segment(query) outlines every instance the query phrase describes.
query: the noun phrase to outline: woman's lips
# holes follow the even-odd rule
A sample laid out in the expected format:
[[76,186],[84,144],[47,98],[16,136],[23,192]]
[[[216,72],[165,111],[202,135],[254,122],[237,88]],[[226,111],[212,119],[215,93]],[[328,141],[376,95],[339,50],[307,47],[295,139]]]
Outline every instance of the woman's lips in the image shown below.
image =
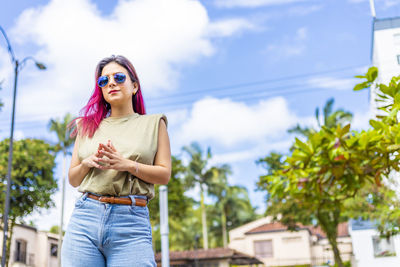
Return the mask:
[[112,90],[108,93],[110,94],[117,93],[119,91],[117,90]]

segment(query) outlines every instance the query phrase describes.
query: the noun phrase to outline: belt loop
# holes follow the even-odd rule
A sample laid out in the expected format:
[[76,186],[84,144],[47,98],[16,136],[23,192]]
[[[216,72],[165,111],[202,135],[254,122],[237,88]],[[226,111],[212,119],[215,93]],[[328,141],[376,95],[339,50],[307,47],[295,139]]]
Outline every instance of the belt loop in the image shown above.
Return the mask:
[[86,200],[88,193],[89,192],[84,192],[82,198],[82,200]]
[[131,198],[132,204],[130,205],[135,206],[136,204],[136,200],[134,196],[135,195],[129,195],[130,200]]

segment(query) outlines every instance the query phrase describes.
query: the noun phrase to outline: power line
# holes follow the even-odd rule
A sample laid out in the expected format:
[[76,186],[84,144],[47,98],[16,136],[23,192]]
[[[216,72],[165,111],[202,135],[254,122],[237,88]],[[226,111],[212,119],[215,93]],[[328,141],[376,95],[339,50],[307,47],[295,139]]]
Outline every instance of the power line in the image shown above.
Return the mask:
[[223,91],[233,89],[253,86],[284,81],[294,80],[298,79],[312,76],[316,76],[324,74],[335,73],[343,71],[358,68],[366,66],[364,65],[360,65],[356,66],[351,66],[342,68],[334,69],[318,72],[307,73],[295,75],[280,77],[281,78],[267,79],[261,80],[235,84],[205,89],[201,89],[193,90],[188,92],[176,94],[172,94],[167,96],[151,98],[148,100],[155,101],[160,100],[164,100],[169,98],[184,97],[191,95],[199,94],[203,94],[209,92]]
[[[315,76],[323,74],[334,73],[359,67],[363,67],[359,65],[360,66],[355,66],[323,71],[290,76],[244,83],[235,84],[227,86],[218,87],[201,90],[195,90],[187,92],[183,94],[170,95],[165,97],[151,98],[146,102],[150,103],[147,108],[156,109],[158,105],[161,108],[166,111],[190,105],[198,99],[175,101],[173,102],[167,100],[174,97],[174,101],[177,97],[185,97],[201,93],[203,96],[205,92],[216,92],[218,97],[228,97],[235,100],[238,96],[240,100],[251,100],[255,99],[258,100],[262,97],[268,97],[280,95],[288,95],[309,92],[319,90],[319,88],[308,88],[304,86],[292,85],[285,85],[274,87],[263,88],[249,92],[248,90],[244,96],[242,91],[228,94],[218,94],[218,92],[223,92],[229,89],[239,88],[271,83],[282,81],[294,80],[296,79]],[[44,119],[48,118],[48,114],[42,114],[29,118],[29,120],[18,121],[18,128],[30,129],[37,128],[38,120]],[[156,103],[158,99],[169,102],[168,103],[158,104],[151,104],[155,101]],[[32,127],[19,127],[23,124],[36,124]],[[0,126],[7,124],[9,121],[4,120],[0,122]],[[280,89],[301,89],[299,90],[286,90],[275,92],[275,91]],[[62,117],[62,114],[58,115]],[[33,119],[37,121],[32,121]],[[268,91],[264,90],[268,89]]]
[[[254,96],[244,96],[239,99],[242,100],[250,101],[254,100],[260,100],[262,96],[263,97],[271,97],[281,95],[283,94],[287,96],[292,95],[296,95],[296,94],[313,92],[321,90],[318,88],[311,88],[303,87],[301,88],[297,88],[300,90],[293,91],[277,92],[269,94],[265,94],[261,96],[260,95]],[[183,105],[166,105],[171,107],[169,108],[164,108],[167,106],[162,105],[163,111],[164,113],[175,109],[178,107],[180,108],[184,107],[188,107],[193,103],[186,103]],[[31,123],[36,125],[31,125],[25,126],[18,124],[17,128],[18,130],[25,129],[36,129],[40,128],[37,126],[39,126],[37,122],[31,122]],[[150,108],[157,109],[157,106],[149,106],[148,109]],[[330,89],[325,89],[323,90],[327,91]],[[47,122],[42,124],[43,125],[47,124]],[[44,129],[47,126],[43,126]]]

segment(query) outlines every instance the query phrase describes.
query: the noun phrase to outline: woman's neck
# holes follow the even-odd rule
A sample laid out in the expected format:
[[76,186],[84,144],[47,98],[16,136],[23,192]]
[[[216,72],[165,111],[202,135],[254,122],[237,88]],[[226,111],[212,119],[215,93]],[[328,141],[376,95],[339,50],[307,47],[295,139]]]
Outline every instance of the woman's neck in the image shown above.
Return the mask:
[[122,106],[111,106],[111,112],[110,117],[121,117],[133,114],[135,113],[133,109],[132,105],[124,105]]

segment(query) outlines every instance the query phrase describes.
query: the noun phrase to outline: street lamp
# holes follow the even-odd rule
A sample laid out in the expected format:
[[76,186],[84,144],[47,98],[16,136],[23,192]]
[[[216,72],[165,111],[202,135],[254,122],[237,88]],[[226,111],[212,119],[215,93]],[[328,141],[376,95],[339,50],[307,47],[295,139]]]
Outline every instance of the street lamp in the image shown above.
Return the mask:
[[20,61],[16,59],[10,43],[4,30],[0,25],[0,30],[5,39],[7,43],[7,48],[12,62],[14,66],[14,81],[13,100],[12,111],[11,126],[11,130],[9,144],[8,170],[7,175],[7,184],[5,204],[5,208],[3,216],[4,229],[3,234],[3,245],[1,266],[5,267],[6,261],[6,247],[8,235],[8,217],[10,206],[11,175],[12,166],[13,146],[14,125],[16,96],[17,82],[18,74],[28,60],[32,60],[35,64],[40,70],[45,70],[46,68],[44,64],[36,61],[33,57],[27,57]]

